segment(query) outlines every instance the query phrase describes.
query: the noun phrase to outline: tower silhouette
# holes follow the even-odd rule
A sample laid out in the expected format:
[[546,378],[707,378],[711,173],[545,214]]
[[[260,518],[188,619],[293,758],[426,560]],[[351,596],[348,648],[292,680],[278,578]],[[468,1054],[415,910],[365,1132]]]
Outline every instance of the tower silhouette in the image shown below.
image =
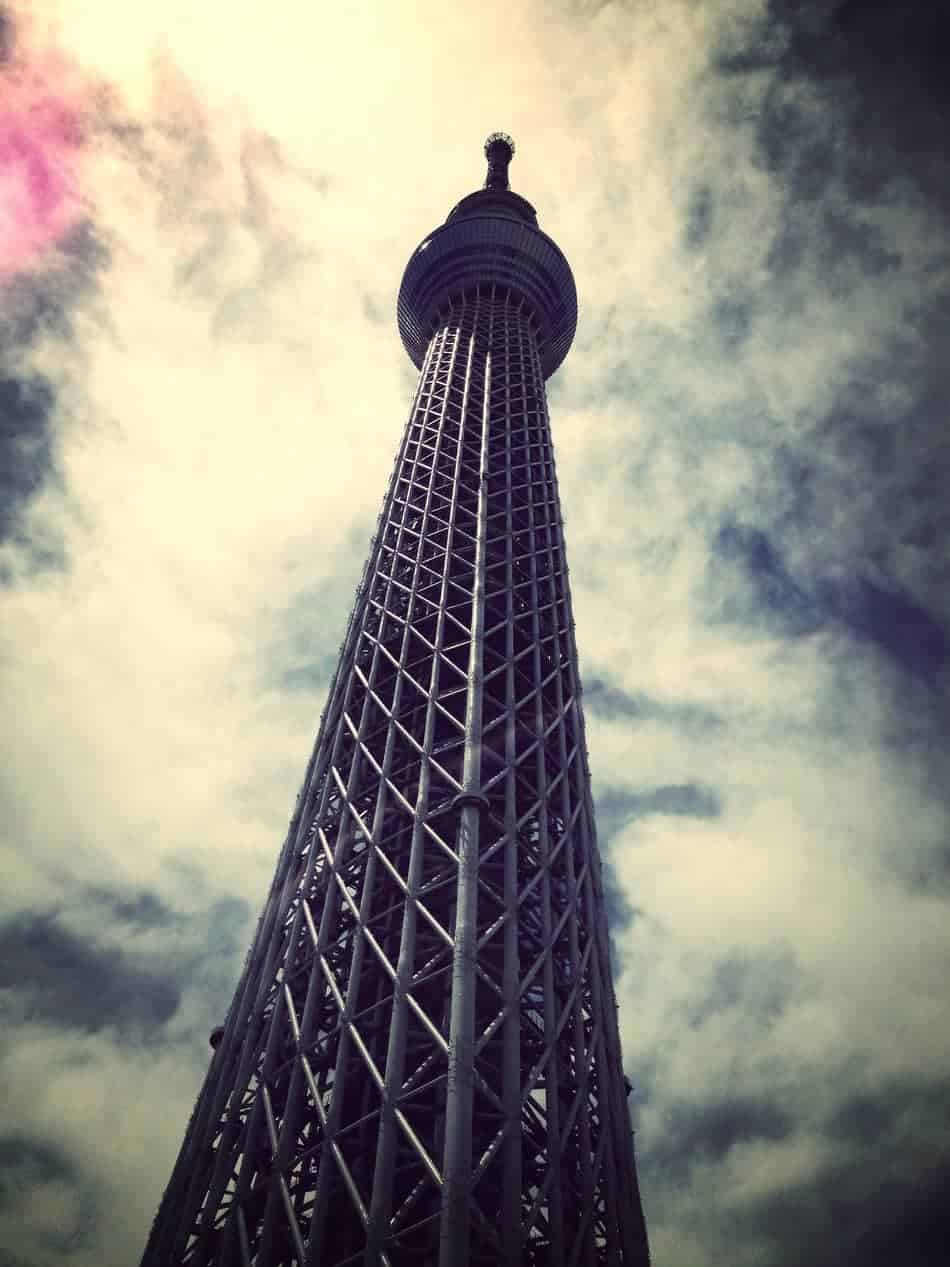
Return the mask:
[[498,132],[487,140],[488,176],[411,255],[398,296],[398,329],[420,379],[311,760],[261,919],[225,1024],[212,1037],[214,1056],[145,1252],[144,1267],[190,1264],[397,1267],[645,1267],[649,1259],[627,1110],[581,709],[576,648],[544,385],[570,347],[578,314],[573,276],[561,251],[538,227],[534,208],[507,187],[513,142]]

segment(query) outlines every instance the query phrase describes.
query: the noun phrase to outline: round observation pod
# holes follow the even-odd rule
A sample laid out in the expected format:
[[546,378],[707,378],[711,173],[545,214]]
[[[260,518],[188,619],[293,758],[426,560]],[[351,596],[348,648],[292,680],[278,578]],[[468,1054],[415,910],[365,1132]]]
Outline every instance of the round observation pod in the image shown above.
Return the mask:
[[488,171],[484,187],[462,199],[449,214],[448,219],[419,245],[406,266],[398,295],[397,317],[400,336],[414,366],[421,368],[427,347],[448,301],[478,287],[495,286],[506,287],[523,298],[536,314],[542,373],[549,378],[563,361],[573,340],[577,319],[577,291],[568,262],[556,243],[539,229],[534,206],[508,188],[508,166],[514,153],[514,142],[504,133],[492,133],[485,143]]

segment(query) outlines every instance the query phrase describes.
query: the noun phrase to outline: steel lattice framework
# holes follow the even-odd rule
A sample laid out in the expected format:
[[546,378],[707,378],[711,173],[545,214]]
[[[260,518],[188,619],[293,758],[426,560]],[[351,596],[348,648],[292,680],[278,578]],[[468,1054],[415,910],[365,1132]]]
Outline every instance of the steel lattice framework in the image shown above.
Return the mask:
[[[447,223],[450,238],[427,258],[432,236],[410,260],[400,298],[400,325],[411,356],[428,328],[419,384],[306,778],[255,940],[145,1254],[144,1264],[442,1267],[642,1267],[649,1262],[626,1104],[587,765],[570,599],[544,379],[569,346],[577,307],[566,261],[532,223],[533,209],[507,190],[508,138],[491,137],[487,188],[458,205]],[[508,250],[523,232],[536,235],[533,268],[562,307],[539,304],[530,275],[520,281]]]

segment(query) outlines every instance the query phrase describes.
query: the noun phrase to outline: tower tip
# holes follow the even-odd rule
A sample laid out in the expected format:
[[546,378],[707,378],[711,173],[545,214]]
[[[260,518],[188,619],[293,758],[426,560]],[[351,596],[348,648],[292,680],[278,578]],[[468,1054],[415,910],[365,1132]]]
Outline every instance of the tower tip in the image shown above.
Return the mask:
[[484,152],[488,161],[488,170],[484,188],[508,189],[508,166],[515,152],[514,140],[505,132],[492,132],[485,141]]

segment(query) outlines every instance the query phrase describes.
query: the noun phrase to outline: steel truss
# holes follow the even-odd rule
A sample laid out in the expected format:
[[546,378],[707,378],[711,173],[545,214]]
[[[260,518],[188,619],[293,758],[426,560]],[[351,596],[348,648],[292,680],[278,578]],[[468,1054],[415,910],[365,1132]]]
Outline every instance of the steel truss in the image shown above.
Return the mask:
[[535,315],[514,290],[487,284],[446,303],[437,321],[304,786],[252,950],[149,1243],[144,1263],[394,1267],[437,1263],[442,1267],[640,1267],[648,1261],[629,1127],[589,784],[565,554]]

